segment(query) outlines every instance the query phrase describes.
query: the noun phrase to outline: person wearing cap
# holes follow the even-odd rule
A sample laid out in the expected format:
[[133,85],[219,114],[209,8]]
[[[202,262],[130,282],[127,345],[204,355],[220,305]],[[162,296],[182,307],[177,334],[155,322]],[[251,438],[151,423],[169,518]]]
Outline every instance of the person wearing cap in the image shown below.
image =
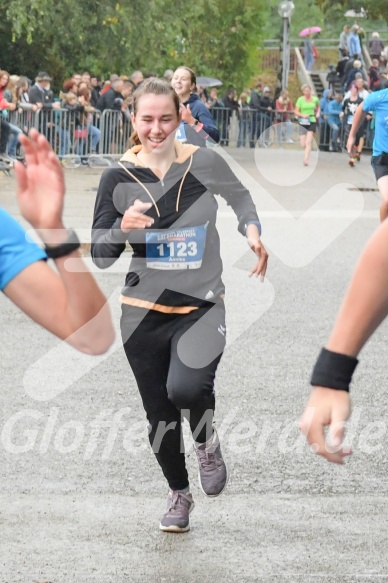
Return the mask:
[[36,78],[35,84],[30,88],[29,93],[29,99],[30,103],[36,104],[44,110],[51,110],[60,108],[60,103],[54,102],[53,93],[49,90],[52,79],[45,71],[41,71]]
[[58,136],[60,145],[59,154],[60,157],[68,153],[70,146],[70,140],[69,131],[60,126],[64,124],[62,118],[57,124],[52,112],[60,109],[61,103],[54,101],[54,95],[50,88],[50,83],[53,79],[44,71],[40,71],[37,76],[34,84],[30,89],[28,95],[30,104],[36,104],[38,108],[42,110],[39,115],[38,120],[38,129],[49,141],[53,146]]

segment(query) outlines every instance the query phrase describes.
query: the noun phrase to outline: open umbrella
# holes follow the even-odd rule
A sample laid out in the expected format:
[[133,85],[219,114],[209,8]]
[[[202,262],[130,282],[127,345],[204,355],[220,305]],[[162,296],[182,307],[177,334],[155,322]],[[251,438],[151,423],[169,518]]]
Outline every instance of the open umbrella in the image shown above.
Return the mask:
[[197,85],[204,87],[213,87],[223,85],[222,81],[219,80],[215,78],[205,77],[197,77],[196,80]]
[[308,35],[316,33],[321,32],[321,28],[317,26],[312,27],[306,28],[300,31],[299,36],[302,37],[308,36]]

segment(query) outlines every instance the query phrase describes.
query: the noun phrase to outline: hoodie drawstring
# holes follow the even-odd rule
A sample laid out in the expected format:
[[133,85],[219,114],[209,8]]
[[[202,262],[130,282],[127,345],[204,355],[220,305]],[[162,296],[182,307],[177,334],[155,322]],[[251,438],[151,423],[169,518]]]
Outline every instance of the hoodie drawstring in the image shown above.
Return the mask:
[[[150,198],[156,210],[158,216],[160,219],[160,213],[156,202],[148,188],[131,172],[120,162],[117,163],[124,169],[125,173],[126,172],[143,188]],[[181,180],[177,196],[176,211],[177,213],[179,210],[179,205],[181,193],[185,179],[191,168],[193,160],[193,155],[191,155],[189,164]]]

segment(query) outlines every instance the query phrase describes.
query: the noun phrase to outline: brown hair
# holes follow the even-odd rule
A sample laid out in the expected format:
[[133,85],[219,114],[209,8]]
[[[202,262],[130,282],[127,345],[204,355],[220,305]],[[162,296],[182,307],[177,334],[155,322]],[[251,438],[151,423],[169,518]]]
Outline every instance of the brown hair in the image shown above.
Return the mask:
[[77,86],[77,84],[74,80],[73,78],[69,79],[66,79],[63,83],[63,90],[66,94],[67,93],[75,86],[73,85]]
[[176,70],[183,69],[189,72],[190,76],[191,84],[197,85],[196,84],[196,76],[193,70],[190,68],[186,66],[178,66]]
[[0,70],[0,77],[5,76],[5,74],[8,78],[8,81],[6,85],[5,86],[6,88],[10,80],[10,75],[7,71],[3,70]]
[[82,87],[82,88],[78,90],[78,96],[83,97],[88,103],[90,99],[90,89],[87,87]]
[[[180,101],[178,96],[167,81],[154,77],[145,80],[134,92],[132,95],[132,112],[135,117],[137,113],[139,100],[145,95],[151,94],[158,95],[165,95],[171,98],[174,103],[177,115],[179,117],[180,109]],[[136,131],[134,131],[130,138],[131,143],[139,146],[140,142]]]

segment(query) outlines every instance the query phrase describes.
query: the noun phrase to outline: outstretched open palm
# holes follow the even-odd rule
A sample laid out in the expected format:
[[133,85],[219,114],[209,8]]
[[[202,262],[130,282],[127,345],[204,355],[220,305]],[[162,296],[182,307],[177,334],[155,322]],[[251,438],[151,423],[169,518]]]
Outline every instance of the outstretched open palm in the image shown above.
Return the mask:
[[19,139],[25,154],[26,167],[20,162],[15,165],[17,181],[17,196],[22,215],[36,229],[62,229],[62,216],[65,187],[63,171],[60,163],[46,138],[35,129],[31,129],[29,136],[21,135]]

